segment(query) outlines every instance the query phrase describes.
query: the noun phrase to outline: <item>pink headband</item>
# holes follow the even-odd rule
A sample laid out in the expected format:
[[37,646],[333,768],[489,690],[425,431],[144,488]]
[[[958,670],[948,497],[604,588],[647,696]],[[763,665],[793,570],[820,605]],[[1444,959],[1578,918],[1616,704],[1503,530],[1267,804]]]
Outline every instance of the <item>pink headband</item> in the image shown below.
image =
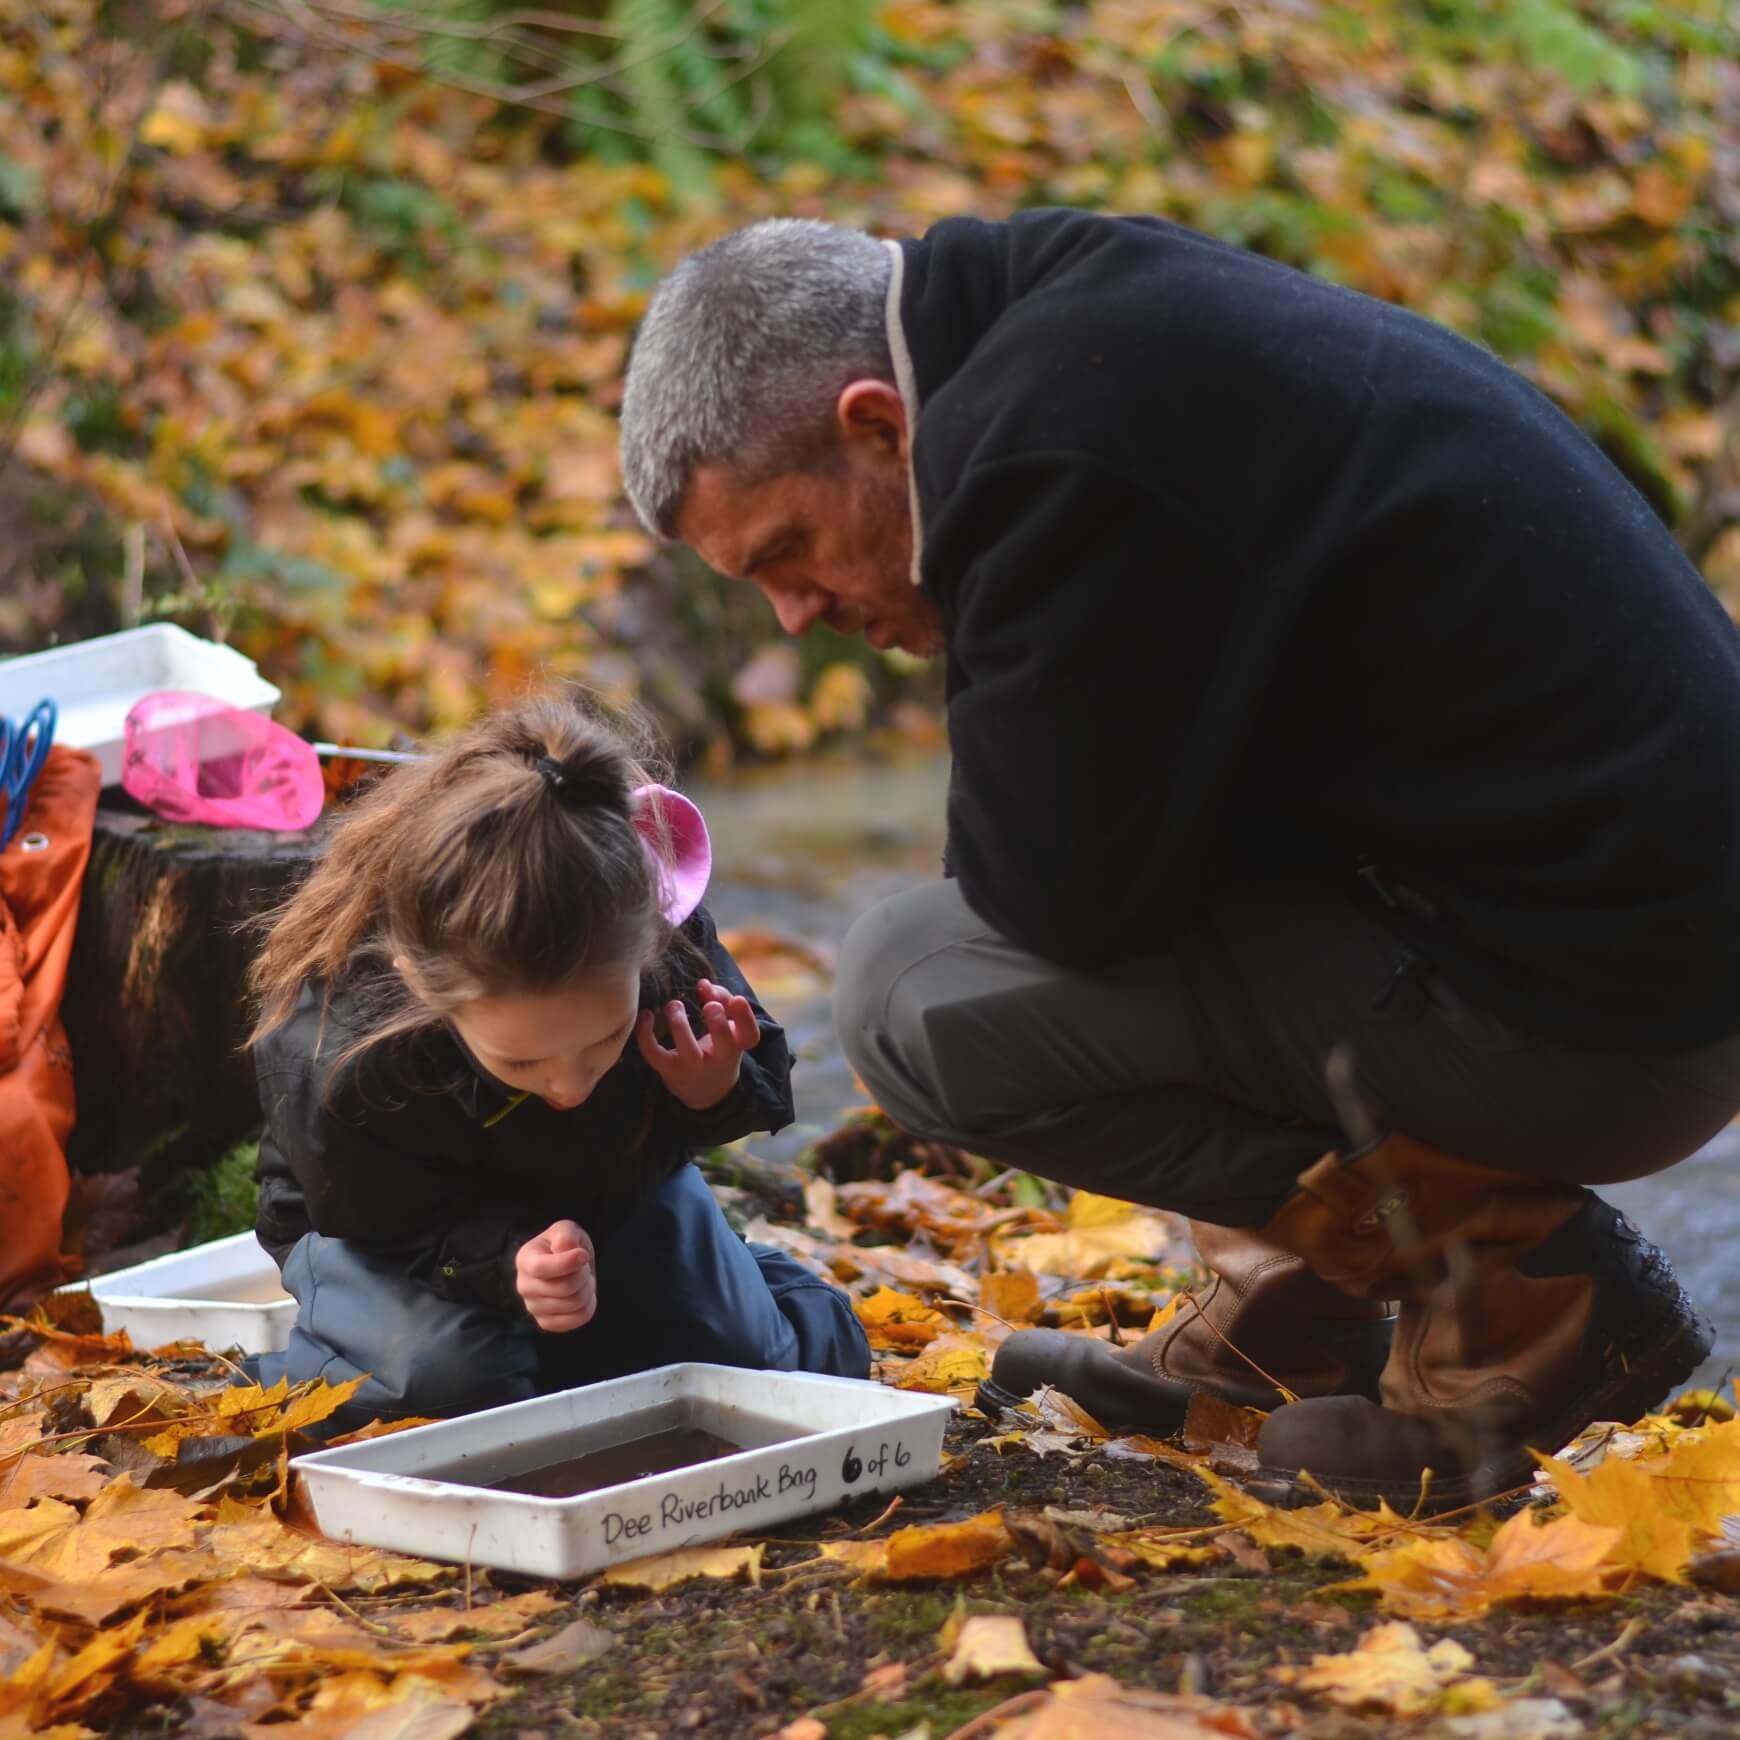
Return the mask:
[[694,803],[678,792],[656,783],[639,787],[633,795],[635,825],[659,879],[663,915],[673,925],[681,925],[699,906],[709,882],[712,859],[710,842],[704,819]]

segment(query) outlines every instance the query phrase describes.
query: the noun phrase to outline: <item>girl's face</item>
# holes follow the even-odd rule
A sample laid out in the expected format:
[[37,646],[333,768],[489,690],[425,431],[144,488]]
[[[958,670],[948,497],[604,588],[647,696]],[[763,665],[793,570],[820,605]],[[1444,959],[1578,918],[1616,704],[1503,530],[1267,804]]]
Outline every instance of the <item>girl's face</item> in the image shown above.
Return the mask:
[[490,1074],[509,1087],[530,1092],[558,1110],[571,1109],[588,1099],[605,1073],[619,1060],[634,1029],[639,1003],[639,972],[633,967],[619,967],[596,973],[566,989],[537,993],[517,993],[479,997],[455,1009],[448,1018],[463,1043]]

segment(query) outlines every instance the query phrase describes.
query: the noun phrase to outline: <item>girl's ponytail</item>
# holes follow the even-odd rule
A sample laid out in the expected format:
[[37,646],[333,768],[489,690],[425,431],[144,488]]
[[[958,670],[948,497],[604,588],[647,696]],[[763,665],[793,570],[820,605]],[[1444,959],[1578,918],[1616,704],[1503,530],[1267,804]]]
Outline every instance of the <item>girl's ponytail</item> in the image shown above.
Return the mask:
[[571,693],[522,703],[480,721],[427,761],[400,766],[365,793],[333,827],[326,855],[294,896],[262,923],[270,928],[250,974],[258,1010],[252,1044],[288,1020],[306,986],[317,986],[326,1004],[342,989],[357,1029],[345,1055],[429,1025],[476,996],[558,989],[601,969],[634,964],[661,993],[674,975],[660,967],[683,949],[660,914],[658,880],[635,825],[633,792],[657,774],[637,751],[650,736],[632,717],[605,714],[596,701]]

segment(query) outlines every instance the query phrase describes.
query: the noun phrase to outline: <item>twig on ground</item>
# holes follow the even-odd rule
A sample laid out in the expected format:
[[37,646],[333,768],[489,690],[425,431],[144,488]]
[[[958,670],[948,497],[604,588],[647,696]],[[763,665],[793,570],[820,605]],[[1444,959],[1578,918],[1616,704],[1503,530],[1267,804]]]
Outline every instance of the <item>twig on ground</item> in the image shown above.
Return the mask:
[[359,1611],[325,1583],[316,1582],[315,1587],[332,1602],[348,1614],[366,1629],[377,1635],[396,1640],[397,1636],[390,1627],[370,1618]]
[[876,1529],[904,1505],[904,1496],[896,1494],[887,1505],[875,1518],[855,1529],[848,1531],[848,1535],[866,1534]]
[[1103,1286],[1099,1290],[1099,1297],[1107,1315],[1109,1340],[1114,1348],[1121,1348],[1124,1344],[1117,1319],[1115,1302],[1109,1289]]
[[1018,1694],[976,1716],[946,1736],[944,1740],[982,1740],[1010,1718],[1040,1707],[1051,1695],[1048,1689],[1040,1688]]
[[1623,1654],[1647,1627],[1647,1620],[1640,1616],[1628,1620],[1617,1636],[1607,1645],[1570,1664],[1571,1670],[1579,1673]]

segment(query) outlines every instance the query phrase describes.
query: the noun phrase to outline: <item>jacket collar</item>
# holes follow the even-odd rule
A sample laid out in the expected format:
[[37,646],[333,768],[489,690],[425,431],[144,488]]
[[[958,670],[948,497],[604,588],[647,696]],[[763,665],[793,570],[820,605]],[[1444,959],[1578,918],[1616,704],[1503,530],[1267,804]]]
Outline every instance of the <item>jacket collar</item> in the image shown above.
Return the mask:
[[908,448],[906,465],[912,540],[910,582],[916,587],[922,585],[921,556],[923,541],[922,513],[912,458],[912,447],[917,435],[920,401],[915,371],[906,335],[901,308],[906,259],[902,244],[893,240],[884,240],[892,261],[885,306],[887,339],[895,373],[896,384],[904,406],[908,436]]

